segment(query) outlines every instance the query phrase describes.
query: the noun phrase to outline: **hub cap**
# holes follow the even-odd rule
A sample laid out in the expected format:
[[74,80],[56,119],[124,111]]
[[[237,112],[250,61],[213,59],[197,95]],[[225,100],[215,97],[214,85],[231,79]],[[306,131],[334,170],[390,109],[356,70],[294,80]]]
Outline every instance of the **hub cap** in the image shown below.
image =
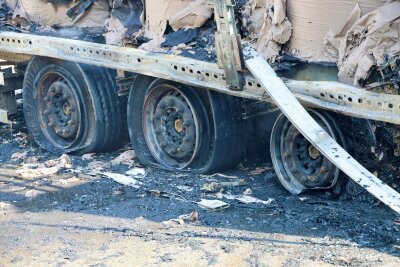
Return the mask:
[[179,89],[169,85],[162,85],[152,89],[145,99],[143,127],[147,144],[151,152],[157,161],[167,167],[172,168],[183,168],[188,166],[192,161],[196,155],[199,141],[199,132],[198,123],[195,112],[187,96]]
[[47,116],[48,126],[56,133],[62,137],[66,139],[70,139],[76,136],[78,131],[79,119],[77,112],[78,106],[71,90],[69,86],[66,81],[55,81],[51,86],[50,86],[45,98],[46,104],[46,108],[44,112]]
[[[326,189],[334,186],[339,176],[339,169],[321,154],[282,114],[276,122],[271,137],[271,154],[276,173],[281,182],[290,193],[298,194],[307,189]],[[326,132],[336,140],[338,139],[339,143],[343,142],[342,137],[339,133],[333,121],[319,112],[310,110],[310,113],[313,117],[322,127]]]
[[40,119],[44,134],[47,136],[48,140],[58,147],[66,148],[72,145],[78,137],[81,121],[79,109],[79,102],[75,93],[69,82],[60,75],[54,73],[43,77],[41,84],[38,89],[37,108],[39,111],[39,119]]

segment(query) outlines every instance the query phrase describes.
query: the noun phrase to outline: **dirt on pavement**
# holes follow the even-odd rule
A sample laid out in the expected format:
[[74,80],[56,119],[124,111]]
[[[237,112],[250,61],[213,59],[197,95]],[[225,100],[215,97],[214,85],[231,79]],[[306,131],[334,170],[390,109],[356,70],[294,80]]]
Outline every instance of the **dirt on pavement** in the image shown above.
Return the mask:
[[[160,266],[319,266],[400,266],[400,221],[395,213],[366,193],[361,193],[353,198],[333,198],[330,194],[322,193],[294,196],[287,193],[279,183],[270,162],[246,162],[230,171],[214,175],[196,175],[185,173],[172,173],[153,168],[145,168],[145,175],[133,177],[139,182],[137,188],[120,184],[109,178],[106,173],[126,175],[127,171],[137,168],[143,168],[136,159],[120,164],[110,164],[113,160],[130,147],[111,153],[82,156],[69,156],[71,166],[61,168],[52,174],[25,176],[21,174],[21,169],[49,166],[49,160],[59,159],[61,155],[55,155],[41,150],[29,140],[22,118],[17,116],[12,127],[0,124],[0,266]],[[211,211],[201,208],[197,203],[202,199],[217,199],[230,204],[228,208]],[[210,192],[202,190],[213,183],[228,182],[237,182],[243,179],[238,186],[227,187]],[[243,203],[234,198],[243,194],[269,203]]]

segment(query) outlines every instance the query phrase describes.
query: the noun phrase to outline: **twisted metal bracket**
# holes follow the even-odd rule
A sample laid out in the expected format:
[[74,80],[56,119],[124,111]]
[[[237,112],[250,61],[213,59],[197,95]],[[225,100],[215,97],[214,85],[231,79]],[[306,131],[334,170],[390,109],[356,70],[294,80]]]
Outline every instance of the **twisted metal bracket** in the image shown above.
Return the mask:
[[241,38],[237,31],[234,12],[235,0],[208,0],[208,4],[214,9],[214,16],[217,26],[217,32],[215,35],[216,48],[219,68],[224,68],[229,87],[233,90],[242,90],[244,83],[244,79],[241,72],[244,66],[242,53]]

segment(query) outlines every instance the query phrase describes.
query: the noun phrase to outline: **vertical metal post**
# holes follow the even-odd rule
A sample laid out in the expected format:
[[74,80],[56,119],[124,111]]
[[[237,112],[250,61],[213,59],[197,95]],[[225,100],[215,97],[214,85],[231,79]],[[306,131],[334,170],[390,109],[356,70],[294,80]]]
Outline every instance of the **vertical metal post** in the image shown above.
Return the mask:
[[242,52],[241,39],[237,31],[234,12],[235,0],[208,0],[209,5],[213,7],[215,20],[217,24],[217,32],[215,35],[217,56],[218,58],[218,65],[225,70],[226,80],[232,90],[241,90],[243,85],[243,77],[242,73],[244,64]]

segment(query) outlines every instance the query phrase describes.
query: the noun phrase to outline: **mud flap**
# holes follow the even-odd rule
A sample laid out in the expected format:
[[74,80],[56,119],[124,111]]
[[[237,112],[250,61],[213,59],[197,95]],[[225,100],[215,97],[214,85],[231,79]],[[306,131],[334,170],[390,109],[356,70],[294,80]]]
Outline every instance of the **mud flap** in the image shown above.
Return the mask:
[[400,194],[373,175],[344,150],[338,143],[330,137],[308,113],[291,92],[266,61],[251,47],[245,47],[244,52],[245,64],[248,69],[265,89],[268,94],[283,113],[311,144],[315,146],[319,151],[353,180],[382,202],[389,206],[395,212],[400,213]]

